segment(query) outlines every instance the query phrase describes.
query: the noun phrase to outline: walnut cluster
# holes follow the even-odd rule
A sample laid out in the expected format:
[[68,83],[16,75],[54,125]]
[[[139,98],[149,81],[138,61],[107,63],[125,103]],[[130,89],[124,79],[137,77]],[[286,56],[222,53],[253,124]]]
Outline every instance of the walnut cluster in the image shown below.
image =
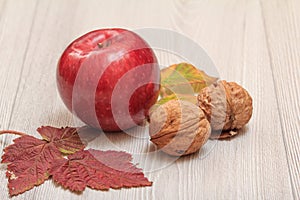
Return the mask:
[[234,130],[240,129],[248,123],[252,115],[252,99],[248,92],[242,87],[236,83],[223,81],[219,81],[201,90],[197,98],[199,103],[196,105],[186,101],[176,100],[171,100],[155,109],[150,115],[150,123],[149,130],[152,142],[160,149],[167,154],[177,156],[187,155],[198,151],[207,141],[211,134],[211,131],[217,130],[224,131],[228,131],[229,134],[218,138],[224,138],[231,137],[237,133]]
[[160,149],[164,152],[170,155],[176,156],[180,156],[189,154],[193,153],[197,151],[205,144],[208,139],[210,135],[211,131],[210,125],[203,112],[200,108],[193,104],[187,101],[171,100],[164,104],[159,107],[150,114],[150,124],[149,129],[152,142]]

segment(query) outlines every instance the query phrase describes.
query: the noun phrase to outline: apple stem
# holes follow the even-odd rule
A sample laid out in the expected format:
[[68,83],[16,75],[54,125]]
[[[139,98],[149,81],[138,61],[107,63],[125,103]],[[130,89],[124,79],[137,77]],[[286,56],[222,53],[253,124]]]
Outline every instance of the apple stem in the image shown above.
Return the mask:
[[97,46],[98,44],[98,48],[101,48],[99,49],[103,48],[103,43],[98,43]]
[[107,40],[102,43],[101,42],[97,44],[98,46],[98,48],[101,48],[99,49],[110,46],[111,44],[111,40]]
[[0,130],[0,135],[5,134],[12,134],[21,136],[25,136],[28,134],[20,132],[11,130],[2,130],[1,132]]

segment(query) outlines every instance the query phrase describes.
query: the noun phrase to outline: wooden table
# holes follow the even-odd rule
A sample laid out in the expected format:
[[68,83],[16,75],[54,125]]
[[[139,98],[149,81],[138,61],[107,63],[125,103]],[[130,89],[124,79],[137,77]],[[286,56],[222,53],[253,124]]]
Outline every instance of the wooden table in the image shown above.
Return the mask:
[[[146,174],[153,183],[153,187],[115,190],[104,192],[87,189],[79,196],[53,184],[51,180],[42,185],[14,198],[15,199],[191,199],[300,199],[300,102],[300,80],[300,0],[201,0],[127,1],[115,0],[109,1],[87,0],[0,0],[0,129],[12,129],[26,132],[37,136],[35,129],[41,125],[64,126],[74,124],[72,116],[64,106],[57,92],[55,78],[56,65],[60,55],[66,46],[75,38],[91,30],[106,27],[121,27],[131,29],[150,27],[169,29],[183,34],[192,39],[205,49],[216,65],[222,79],[238,82],[250,92],[254,101],[253,117],[245,130],[237,137],[229,141],[219,141],[211,153],[204,159],[198,159],[194,156],[181,158],[167,167]],[[136,141],[122,135],[110,137],[117,143],[129,150],[137,147]],[[0,199],[8,199],[7,180],[5,176],[5,166],[1,164],[0,177]],[[4,147],[10,145],[14,136],[0,136],[1,155]],[[105,144],[102,145],[97,149],[106,149]]]

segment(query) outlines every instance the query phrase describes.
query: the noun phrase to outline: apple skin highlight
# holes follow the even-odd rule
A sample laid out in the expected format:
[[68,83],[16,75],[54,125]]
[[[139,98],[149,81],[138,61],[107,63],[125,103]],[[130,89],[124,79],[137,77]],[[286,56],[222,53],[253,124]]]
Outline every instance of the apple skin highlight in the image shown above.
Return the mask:
[[57,70],[57,85],[59,93],[66,107],[82,121],[92,127],[108,131],[118,131],[128,129],[137,125],[143,122],[147,116],[150,108],[156,101],[159,94],[160,84],[160,70],[157,59],[153,51],[147,43],[137,34],[125,29],[101,29],[90,32],[80,37],[71,43],[63,53],[58,63]]

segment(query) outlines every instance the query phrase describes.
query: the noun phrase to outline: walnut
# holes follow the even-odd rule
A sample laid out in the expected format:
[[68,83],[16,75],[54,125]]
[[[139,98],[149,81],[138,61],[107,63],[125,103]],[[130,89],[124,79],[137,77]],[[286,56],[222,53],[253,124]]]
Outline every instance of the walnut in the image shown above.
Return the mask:
[[160,149],[164,152],[170,155],[177,156],[187,155],[195,152],[199,150],[207,141],[210,135],[211,131],[210,125],[203,112],[200,108],[193,104],[186,101],[171,100],[155,109],[150,115],[150,125],[149,130],[152,142]]
[[207,118],[210,122],[213,130],[221,130],[226,131],[230,130],[239,129],[246,125],[250,119],[252,115],[253,106],[252,105],[252,99],[248,92],[241,86],[234,82],[219,81],[201,90],[198,96],[198,103],[199,107],[203,110]]

